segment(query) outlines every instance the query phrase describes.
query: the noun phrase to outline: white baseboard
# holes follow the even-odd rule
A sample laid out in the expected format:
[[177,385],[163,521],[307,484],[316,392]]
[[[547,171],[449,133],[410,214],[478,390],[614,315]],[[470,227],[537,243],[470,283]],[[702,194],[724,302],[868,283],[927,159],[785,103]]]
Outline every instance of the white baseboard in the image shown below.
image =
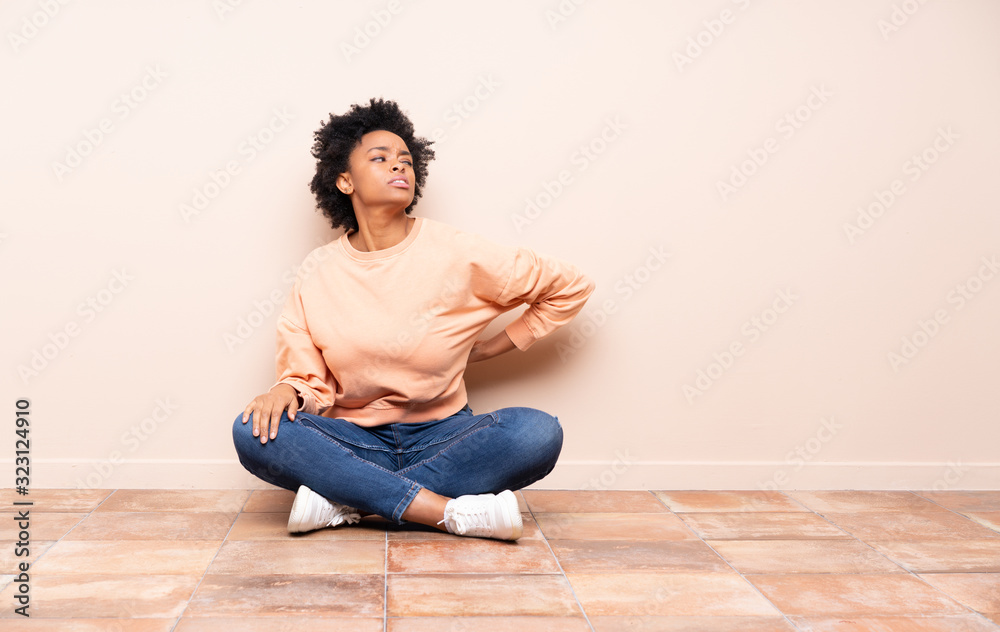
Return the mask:
[[[809,462],[798,465],[783,462],[629,461],[620,459],[615,461],[564,460],[545,478],[532,485],[531,489],[688,490],[786,489],[923,490],[1000,490],[1000,463],[924,462]],[[252,476],[235,460],[134,459],[113,463],[107,461],[62,459],[33,459],[31,484],[33,488],[150,489],[266,489],[273,487]],[[13,459],[0,459],[4,463],[13,471]]]

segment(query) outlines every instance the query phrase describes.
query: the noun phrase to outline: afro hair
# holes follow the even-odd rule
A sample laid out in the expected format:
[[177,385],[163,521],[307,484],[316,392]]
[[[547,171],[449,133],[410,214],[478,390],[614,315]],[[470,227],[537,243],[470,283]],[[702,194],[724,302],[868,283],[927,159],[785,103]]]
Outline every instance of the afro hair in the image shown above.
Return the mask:
[[349,171],[349,156],[366,133],[379,130],[392,132],[402,139],[411,153],[415,183],[413,201],[405,210],[408,214],[421,196],[427,173],[427,165],[436,155],[430,147],[433,141],[415,136],[413,124],[394,101],[372,98],[368,105],[354,104],[346,114],[337,116],[331,113],[329,121],[321,122],[322,127],[314,133],[315,140],[312,151],[313,156],[317,159],[316,172],[310,184],[310,188],[316,198],[317,206],[330,221],[334,229],[342,227],[350,232],[359,228],[350,197],[336,188],[336,181],[340,174]]

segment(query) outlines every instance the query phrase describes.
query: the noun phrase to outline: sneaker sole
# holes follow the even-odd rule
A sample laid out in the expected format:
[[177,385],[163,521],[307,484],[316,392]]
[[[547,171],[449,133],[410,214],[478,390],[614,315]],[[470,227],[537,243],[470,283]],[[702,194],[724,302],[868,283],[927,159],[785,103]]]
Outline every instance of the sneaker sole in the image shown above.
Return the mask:
[[522,536],[523,530],[523,522],[517,498],[513,491],[505,490],[496,497],[505,499],[508,505],[508,509],[512,515],[510,517],[512,525],[512,533],[510,537],[505,539],[513,541],[518,539]]

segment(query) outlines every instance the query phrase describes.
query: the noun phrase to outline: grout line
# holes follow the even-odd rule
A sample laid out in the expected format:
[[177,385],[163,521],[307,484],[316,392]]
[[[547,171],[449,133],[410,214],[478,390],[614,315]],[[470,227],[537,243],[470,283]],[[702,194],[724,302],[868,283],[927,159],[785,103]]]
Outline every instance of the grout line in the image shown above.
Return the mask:
[[523,497],[523,493],[519,490],[522,499],[524,499],[528,512],[532,517],[542,539],[556,563],[560,573],[570,590],[587,624],[592,632],[594,632],[594,628],[573,587],[562,567],[561,563],[552,549],[547,537],[542,530],[538,523],[533,511],[528,503],[526,498]]
[[250,489],[246,499],[237,512],[227,532],[219,544],[219,546],[212,558],[206,566],[205,570],[202,574],[186,601],[183,609],[173,627],[176,627],[186,612],[191,600],[198,590],[206,577],[211,566],[217,558],[223,546],[227,541],[239,518],[244,512],[244,510],[253,494],[254,490]]
[[[876,549],[868,542],[842,528],[824,515],[816,511],[812,512],[831,525],[842,531],[853,539],[866,547],[880,557],[902,569],[903,573],[911,576],[933,590],[942,594],[964,608],[988,622],[993,623],[983,615],[925,580],[916,573],[907,568]],[[843,512],[852,515],[867,513],[898,513],[906,515],[912,515],[922,513],[918,511],[907,511],[897,512],[883,511],[881,512]],[[903,614],[898,616],[910,617],[919,616],[952,616],[947,613],[922,613],[918,614]],[[901,573],[853,573],[859,575],[901,575]],[[919,498],[924,498],[907,489],[907,493],[912,493]],[[915,542],[919,541],[932,542],[936,540],[914,540]],[[885,541],[897,542],[901,540],[893,539]],[[967,572],[959,571],[963,574],[970,574]],[[832,514],[841,512],[828,512]],[[932,502],[928,499],[923,499]]]
[[[779,607],[763,594],[761,590],[740,571],[733,566],[728,560],[713,547],[690,525],[686,522],[680,514],[674,511],[666,504],[662,498],[650,490],[653,495],[670,513],[674,515],[703,543],[740,577],[745,582],[779,613],[786,622],[795,630],[803,630],[789,619],[788,615],[782,611]],[[752,513],[793,513],[791,512],[749,512]],[[738,513],[736,512],[721,512],[724,513]],[[793,512],[796,513],[805,513],[803,512]]]

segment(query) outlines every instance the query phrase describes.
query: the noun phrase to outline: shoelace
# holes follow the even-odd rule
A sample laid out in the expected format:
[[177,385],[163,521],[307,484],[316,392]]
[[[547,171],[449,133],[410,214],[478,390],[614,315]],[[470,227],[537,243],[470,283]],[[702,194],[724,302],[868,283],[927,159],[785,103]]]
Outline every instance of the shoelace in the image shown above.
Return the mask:
[[453,527],[455,533],[462,535],[473,533],[479,535],[487,535],[492,534],[492,526],[487,516],[488,512],[488,502],[477,501],[469,507],[462,510],[457,509],[453,506],[446,509],[444,519],[437,524],[448,521]]
[[327,526],[333,526],[338,518],[343,518],[347,524],[352,524],[360,522],[361,516],[356,510],[344,507],[336,509],[334,514]]

